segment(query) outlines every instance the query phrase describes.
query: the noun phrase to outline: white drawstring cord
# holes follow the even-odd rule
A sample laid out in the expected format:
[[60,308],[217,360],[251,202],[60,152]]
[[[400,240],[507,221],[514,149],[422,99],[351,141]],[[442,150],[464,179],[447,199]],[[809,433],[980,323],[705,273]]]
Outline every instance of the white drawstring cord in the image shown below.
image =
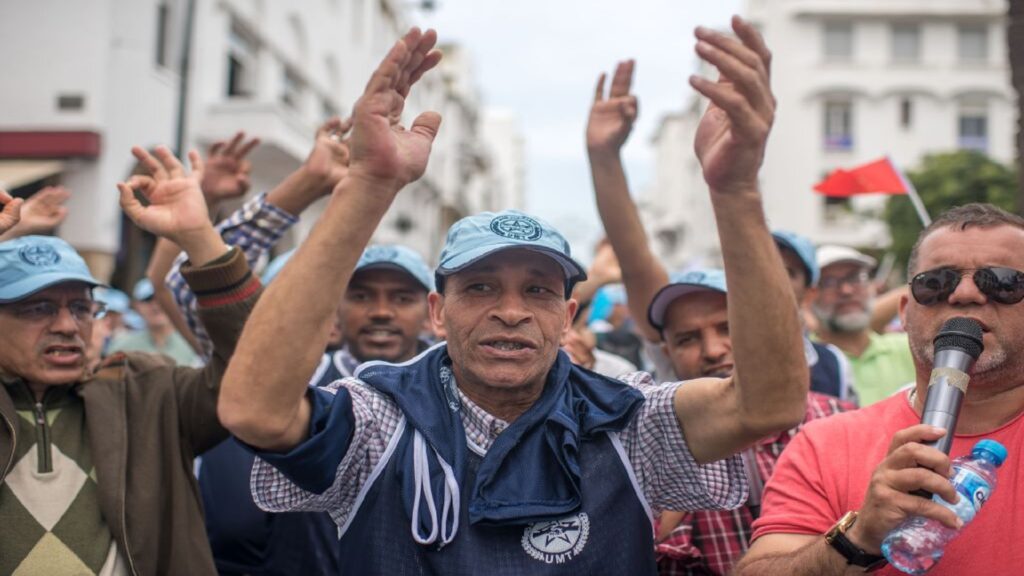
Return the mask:
[[[415,490],[411,522],[411,530],[414,540],[421,545],[433,544],[437,541],[439,532],[441,537],[440,548],[452,542],[458,530],[460,505],[460,491],[452,468],[434,451],[445,477],[444,500],[441,519],[439,524],[436,506],[431,489],[427,445],[419,431],[415,431],[413,439],[414,479]],[[419,528],[419,515],[421,500],[425,500],[431,521],[431,533],[425,537],[421,535]],[[447,529],[450,520],[452,527],[450,533]]]

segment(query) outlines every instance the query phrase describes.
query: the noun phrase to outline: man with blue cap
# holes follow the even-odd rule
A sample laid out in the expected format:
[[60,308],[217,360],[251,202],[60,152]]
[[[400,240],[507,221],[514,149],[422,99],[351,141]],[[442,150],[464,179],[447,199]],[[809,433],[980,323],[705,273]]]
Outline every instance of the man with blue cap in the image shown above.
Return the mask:
[[[122,208],[137,225],[154,234],[172,239],[187,251],[191,263],[184,272],[193,289],[202,295],[202,316],[215,342],[215,357],[204,370],[178,367],[160,355],[133,353],[113,355],[92,372],[88,352],[94,325],[104,307],[93,298],[92,289],[99,285],[80,256],[62,239],[30,235],[0,244],[0,463],[0,561],[0,573],[215,574],[212,557],[203,533],[202,513],[191,468],[191,458],[223,440],[228,434],[215,417],[219,380],[260,286],[236,250],[228,250],[213,230],[198,184],[202,171],[201,159],[192,153],[193,173],[189,176],[166,148],[160,147],[156,159],[140,149],[133,149],[148,171],[119,186]],[[149,200],[144,207],[136,193]]]
[[[761,245],[768,238],[754,179],[770,121],[745,105],[726,114],[711,114],[696,148],[722,207],[720,227],[729,234],[727,265],[748,270],[749,280],[737,291],[752,298],[741,323],[749,336],[738,344],[737,362],[746,376],[657,385],[649,375],[636,372],[628,382],[609,379],[574,366],[558,348],[578,306],[570,297],[573,285],[585,277],[562,234],[541,220],[513,210],[463,218],[450,228],[429,298],[432,326],[446,341],[405,364],[370,363],[329,391],[306,386],[330,329],[330,312],[357,263],[355,247],[364,247],[398,191],[423,173],[440,117],[425,112],[406,130],[396,126],[411,82],[436,62],[433,32],[412,31],[389,54],[355,107],[350,176],[338,185],[319,223],[259,303],[226,376],[218,410],[222,422],[261,456],[253,472],[254,497],[270,510],[328,510],[339,524],[346,569],[354,573],[477,574],[485,561],[490,573],[653,573],[651,509],[736,507],[746,496],[742,462],[733,454],[763,436],[789,427],[801,418],[807,378],[795,306],[770,308],[767,302],[786,301],[788,289],[777,253]],[[727,82],[716,86],[734,100],[750,90],[771,101],[763,73],[736,73],[742,93]],[[743,23],[744,49],[761,63],[768,57],[756,32]],[[724,35],[715,35],[716,43],[733,50]]]
[[[853,371],[844,353],[833,344],[811,341],[805,328],[804,345],[805,353],[811,373],[811,391],[833,396],[856,404],[857,398],[854,385]],[[778,247],[795,295],[802,312],[810,306],[815,296],[820,273],[816,255],[816,249],[812,242],[805,237],[786,230],[776,230],[771,234]]]

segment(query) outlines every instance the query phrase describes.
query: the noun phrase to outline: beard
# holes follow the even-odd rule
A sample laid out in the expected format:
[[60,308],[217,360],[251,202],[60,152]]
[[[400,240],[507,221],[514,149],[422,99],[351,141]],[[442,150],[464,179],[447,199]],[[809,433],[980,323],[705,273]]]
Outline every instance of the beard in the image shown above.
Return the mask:
[[[996,371],[1005,366],[1009,357],[1005,347],[1000,345],[982,353],[970,372],[974,377],[983,375],[986,373]],[[912,355],[918,362],[934,369],[934,344],[930,341],[917,340],[912,338],[909,343]]]
[[834,312],[834,307],[831,309],[824,309],[816,305],[812,305],[812,310],[819,322],[827,326],[831,332],[840,333],[850,333],[859,332],[865,329],[870,325],[871,318],[870,311],[872,302],[868,302],[862,310],[838,314]]

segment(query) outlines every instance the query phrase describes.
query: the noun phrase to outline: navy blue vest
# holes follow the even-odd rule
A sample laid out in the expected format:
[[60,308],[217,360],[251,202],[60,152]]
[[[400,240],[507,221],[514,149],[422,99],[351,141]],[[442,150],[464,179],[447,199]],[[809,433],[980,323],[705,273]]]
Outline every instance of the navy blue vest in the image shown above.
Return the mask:
[[[345,573],[373,575],[485,574],[498,576],[535,574],[638,575],[655,573],[652,524],[646,506],[634,488],[624,461],[609,434],[602,433],[580,443],[581,480],[581,507],[576,513],[560,518],[523,525],[495,526],[469,523],[470,490],[462,489],[458,535],[454,541],[440,549],[417,544],[410,536],[410,519],[398,494],[402,488],[397,469],[404,464],[396,457],[381,463],[383,470],[370,487],[347,525],[340,542]],[[464,487],[474,484],[482,458],[470,450]],[[412,442],[413,429],[405,426],[398,444]]]
[[842,398],[842,375],[839,363],[831,349],[821,343],[811,342],[819,360],[810,368],[811,376],[810,391]]

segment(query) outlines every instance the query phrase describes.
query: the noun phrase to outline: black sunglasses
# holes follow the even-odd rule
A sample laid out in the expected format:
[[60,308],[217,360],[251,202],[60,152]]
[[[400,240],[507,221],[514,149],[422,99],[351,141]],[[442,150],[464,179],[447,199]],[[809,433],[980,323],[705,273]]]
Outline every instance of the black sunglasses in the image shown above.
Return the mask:
[[975,269],[962,269],[942,268],[926,271],[914,276],[910,283],[912,295],[919,304],[927,306],[946,300],[956,289],[964,275],[973,271],[972,281],[986,297],[1000,304],[1017,304],[1024,298],[1024,272],[1004,267],[987,267]]

